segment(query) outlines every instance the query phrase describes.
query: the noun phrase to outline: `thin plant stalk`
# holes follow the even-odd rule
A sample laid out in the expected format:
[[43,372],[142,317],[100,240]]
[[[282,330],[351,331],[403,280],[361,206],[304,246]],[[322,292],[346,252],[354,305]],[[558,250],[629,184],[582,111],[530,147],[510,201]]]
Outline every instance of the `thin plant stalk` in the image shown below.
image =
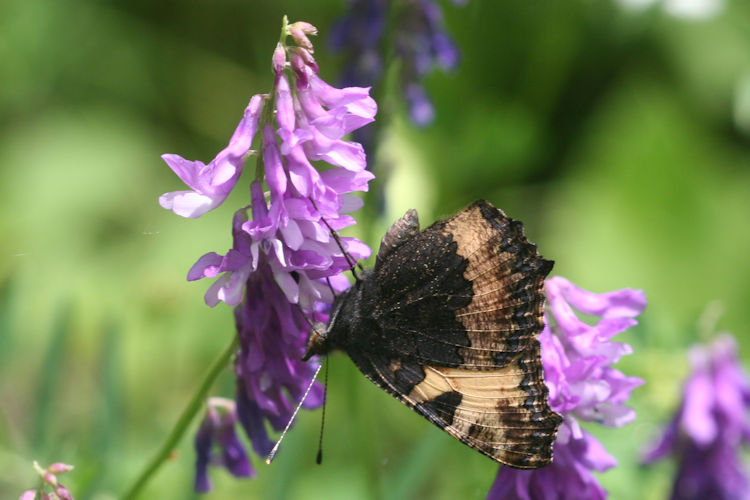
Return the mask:
[[172,452],[182,438],[189,425],[203,406],[208,393],[221,371],[227,366],[238,345],[237,339],[235,335],[233,340],[213,363],[196,392],[162,446],[135,481],[123,496],[125,500],[135,499],[142,489],[155,474],[161,466],[170,456]]

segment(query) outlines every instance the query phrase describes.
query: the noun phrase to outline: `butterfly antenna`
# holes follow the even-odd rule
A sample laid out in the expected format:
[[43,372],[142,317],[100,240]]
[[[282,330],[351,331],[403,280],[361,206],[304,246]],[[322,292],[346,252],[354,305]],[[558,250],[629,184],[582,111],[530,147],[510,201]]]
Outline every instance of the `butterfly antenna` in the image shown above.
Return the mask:
[[[356,268],[359,267],[360,271],[364,271],[362,264],[354,260],[350,254],[345,250],[339,236],[337,232],[332,229],[332,228],[325,218],[321,214],[321,219],[328,229],[330,233],[333,237],[345,258],[356,281],[360,281],[360,279],[356,272]],[[311,202],[319,214],[320,212],[313,199],[309,198]]]
[[338,295],[333,287],[329,277],[327,277],[325,278],[329,288],[334,298],[335,297]]
[[326,412],[327,394],[328,381],[329,365],[329,360],[327,355],[325,361],[324,384],[324,388],[322,410],[321,425],[319,439],[319,444],[317,453],[316,458],[316,462],[319,466],[322,462],[322,451],[323,439],[325,416]]
[[314,373],[311,381],[295,409],[290,419],[278,440],[268,455],[265,460],[266,464],[270,464],[276,456],[280,445],[292,424],[301,407],[311,390],[323,365],[319,365]]
[[[299,303],[295,304],[298,309],[300,313],[311,328],[313,333],[316,331],[316,326],[310,319],[307,315],[304,310]],[[330,282],[329,285],[330,287]]]

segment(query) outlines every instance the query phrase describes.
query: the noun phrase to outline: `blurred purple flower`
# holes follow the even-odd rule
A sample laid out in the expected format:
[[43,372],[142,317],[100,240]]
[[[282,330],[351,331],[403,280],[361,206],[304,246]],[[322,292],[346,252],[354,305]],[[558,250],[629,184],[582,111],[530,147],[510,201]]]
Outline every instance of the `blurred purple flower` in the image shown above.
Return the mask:
[[[548,302],[545,328],[539,337],[546,384],[549,390],[549,402],[552,409],[564,417],[554,447],[554,460],[549,466],[535,470],[519,470],[506,467],[501,468],[488,496],[490,500],[523,499],[605,499],[606,493],[591,472],[602,472],[616,465],[616,461],[593,436],[580,427],[579,420],[596,422],[609,427],[618,427],[633,421],[636,412],[624,405],[632,389],[644,383],[641,379],[626,376],[611,366],[619,360],[621,356],[632,352],[631,346],[623,343],[611,342],[611,338],[637,323],[634,317],[641,313],[647,304],[643,291],[627,289],[601,294],[592,293],[579,288],[563,277],[551,277],[545,283],[545,292]],[[573,308],[582,313],[599,317],[595,325],[590,325],[580,320]]]
[[645,453],[644,462],[650,463],[671,455],[677,458],[679,465],[670,499],[717,499],[722,500],[750,498],[750,484],[741,457],[741,446],[750,443],[750,380],[737,359],[737,343],[731,335],[725,333],[708,346],[694,346],[689,353],[693,371],[683,387],[683,399],[673,419],[659,438]]
[[340,81],[344,85],[362,86],[367,85],[373,86],[380,80],[383,70],[383,62],[380,47],[385,30],[385,24],[388,6],[388,0],[350,0],[347,14],[336,23],[331,31],[330,40],[331,47],[338,51],[345,51],[346,59]]
[[[235,432],[235,425],[237,421],[237,411],[234,401],[222,398],[210,398],[207,403],[207,410],[202,423],[195,437],[194,443],[197,457],[196,462],[195,490],[199,492],[207,492],[212,488],[207,469],[209,465],[223,465],[234,477],[250,477],[255,475],[243,446]],[[215,449],[215,443],[221,449],[219,454]]]
[[457,66],[459,59],[458,49],[444,30],[441,7],[433,0],[411,0],[404,2],[404,8],[397,21],[395,40],[395,48],[402,61],[401,84],[411,118],[418,125],[428,125],[434,118],[434,109],[421,84],[421,79],[438,65],[444,70],[452,70]]
[[[379,88],[384,79],[384,56],[399,58],[402,95],[407,105],[409,117],[418,125],[427,125],[433,121],[435,114],[434,108],[421,83],[422,77],[437,65],[447,69],[453,69],[458,63],[458,51],[443,28],[441,9],[433,0],[349,0],[347,12],[333,27],[329,43],[333,49],[344,53],[343,69],[339,80],[341,84]],[[352,131],[352,139],[362,145],[370,161],[370,168],[377,163],[375,141],[378,133],[375,127],[364,127]],[[378,191],[375,204],[381,213],[385,210],[384,192]],[[455,5],[463,5],[469,0],[452,0]],[[382,172],[389,172],[389,165],[383,165]],[[394,26],[387,31],[387,20]]]
[[[398,2],[389,2],[385,0],[350,0],[347,14],[336,23],[331,36],[331,44],[334,49],[347,52],[341,80],[346,85],[378,85],[383,75],[383,46],[388,9],[393,6],[394,13],[393,42],[396,56],[401,60],[401,83],[403,95],[407,103],[411,119],[418,125],[426,125],[434,119],[434,109],[421,84],[421,79],[437,66],[449,71],[458,65],[459,55],[458,50],[444,29],[441,8],[435,0],[402,0]],[[467,1],[454,0],[453,4],[462,5]],[[367,141],[366,148],[369,153],[371,144]]]
[[[349,286],[342,273],[352,267],[353,261],[368,258],[371,249],[355,238],[338,237],[334,233],[356,222],[348,213],[362,206],[362,201],[350,193],[367,190],[373,175],[366,170],[366,158],[362,145],[341,138],[373,121],[378,107],[365,87],[334,88],[319,77],[310,36],[317,33],[316,27],[304,22],[285,24],[285,34],[273,53],[274,86],[271,93],[252,97],[244,118],[228,147],[207,166],[194,162],[191,169],[180,170],[167,162],[197,193],[164,195],[169,200],[181,200],[180,211],[176,202],[166,207],[196,217],[223,201],[236,183],[246,157],[254,153],[257,159],[255,177],[250,186],[250,204],[235,212],[232,228],[233,246],[225,255],[211,252],[201,256],[188,273],[188,280],[216,278],[204,297],[211,308],[222,301],[234,307],[240,348],[235,361],[237,416],[258,455],[265,456],[272,446],[265,423],[278,430],[285,426],[316,368],[301,361],[310,329],[308,321],[325,322],[335,293]],[[202,427],[195,439],[198,458],[196,489],[203,491],[210,487],[205,473],[212,427]],[[320,405],[322,392],[317,383],[304,405],[309,409]],[[227,443],[234,456],[240,457],[241,445],[235,439]],[[260,130],[259,153],[250,150],[255,132]],[[245,472],[243,461],[222,463],[238,468],[233,472]],[[327,163],[329,168],[319,172],[312,164],[315,160]],[[189,210],[184,208],[195,198],[200,200]],[[291,36],[295,43],[287,46],[286,37]]]

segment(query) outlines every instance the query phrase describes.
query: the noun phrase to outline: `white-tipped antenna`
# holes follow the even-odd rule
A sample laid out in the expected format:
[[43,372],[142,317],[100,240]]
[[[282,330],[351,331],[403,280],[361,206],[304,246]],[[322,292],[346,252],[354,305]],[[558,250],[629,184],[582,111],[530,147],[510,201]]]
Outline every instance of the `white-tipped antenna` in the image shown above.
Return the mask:
[[268,455],[265,460],[266,464],[270,464],[278,452],[279,446],[293,422],[297,414],[312,388],[322,367],[322,363],[316,369],[311,381],[294,411],[290,419],[278,440]]

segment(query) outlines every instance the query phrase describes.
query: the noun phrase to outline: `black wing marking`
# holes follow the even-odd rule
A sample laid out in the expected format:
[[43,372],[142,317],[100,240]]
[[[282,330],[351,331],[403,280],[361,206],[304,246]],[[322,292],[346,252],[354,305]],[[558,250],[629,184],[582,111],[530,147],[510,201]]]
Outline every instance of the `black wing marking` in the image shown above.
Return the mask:
[[396,247],[386,255],[376,273],[374,318],[382,330],[381,348],[385,354],[413,359],[427,365],[490,369],[502,366],[524,350],[543,328],[543,283],[553,264],[539,256],[535,246],[524,237],[522,224],[511,219],[487,202],[479,200],[449,219],[440,221]]

